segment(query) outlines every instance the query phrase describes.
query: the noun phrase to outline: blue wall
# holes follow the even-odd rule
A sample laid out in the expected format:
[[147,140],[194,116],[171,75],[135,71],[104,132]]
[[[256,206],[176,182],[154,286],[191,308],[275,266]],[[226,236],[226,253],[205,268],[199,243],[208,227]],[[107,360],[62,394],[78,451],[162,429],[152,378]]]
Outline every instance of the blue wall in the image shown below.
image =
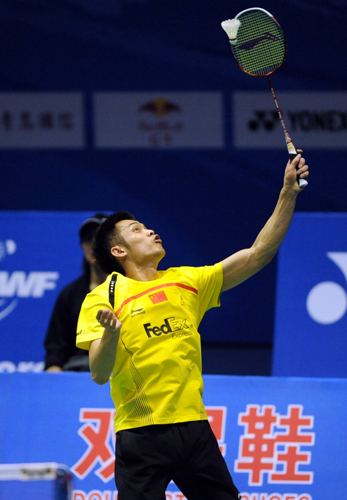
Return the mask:
[[[248,77],[238,69],[232,57],[228,41],[219,23],[251,5],[246,1],[207,0],[203,1],[135,0],[102,1],[72,0],[46,2],[42,0],[8,0],[2,2],[0,25],[2,37],[0,92],[81,92],[83,100],[85,146],[80,149],[0,148],[0,210],[109,211],[128,209],[162,236],[168,253],[163,266],[211,264],[244,247],[252,244],[258,232],[271,213],[280,190],[286,158],[284,143],[277,149],[237,149],[233,144],[232,94],[238,91],[269,91],[266,80]],[[99,149],[95,147],[93,96],[98,91],[168,91],[217,92],[222,94],[223,148]],[[277,91],[344,91],[347,83],[347,70],[345,61],[347,2],[304,0],[264,0],[261,5],[274,14],[285,30],[289,47],[287,61],[272,79]],[[272,341],[276,270],[276,261],[259,275],[229,293],[224,308],[211,312],[201,328],[218,340],[233,342],[253,342],[268,343]],[[344,141],[338,149],[305,148],[305,155],[311,167],[310,185],[299,198],[297,209],[301,211],[323,211],[342,212],[347,210],[345,165],[346,155]],[[303,130],[292,130],[297,147],[304,143]],[[218,317],[230,325],[230,329],[218,328]]]

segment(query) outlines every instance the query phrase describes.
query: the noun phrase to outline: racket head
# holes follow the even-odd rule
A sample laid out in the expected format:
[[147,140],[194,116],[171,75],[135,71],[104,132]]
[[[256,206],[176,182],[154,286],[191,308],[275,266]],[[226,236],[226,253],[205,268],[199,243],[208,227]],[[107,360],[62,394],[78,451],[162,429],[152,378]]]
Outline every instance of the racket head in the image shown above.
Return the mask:
[[258,8],[250,8],[239,13],[236,17],[241,23],[237,35],[237,41],[232,47],[233,56],[241,69],[249,75],[259,77],[269,76],[282,66],[287,54],[287,45],[285,35],[281,27],[274,17],[269,12],[264,9]]

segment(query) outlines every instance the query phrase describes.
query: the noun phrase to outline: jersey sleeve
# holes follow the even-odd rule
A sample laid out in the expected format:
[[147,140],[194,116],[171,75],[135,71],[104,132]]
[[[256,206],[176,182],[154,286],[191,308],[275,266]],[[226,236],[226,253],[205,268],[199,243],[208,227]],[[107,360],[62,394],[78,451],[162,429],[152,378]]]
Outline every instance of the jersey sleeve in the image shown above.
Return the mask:
[[200,322],[206,311],[212,308],[220,306],[220,297],[223,280],[223,272],[221,263],[218,263],[212,266],[193,268],[198,291],[198,298],[200,306]]
[[77,347],[82,349],[89,350],[90,344],[93,341],[101,338],[103,334],[104,329],[100,324],[96,318],[97,312],[101,309],[107,309],[112,310],[111,304],[101,293],[93,291],[87,295],[82,304],[77,326],[76,343]]

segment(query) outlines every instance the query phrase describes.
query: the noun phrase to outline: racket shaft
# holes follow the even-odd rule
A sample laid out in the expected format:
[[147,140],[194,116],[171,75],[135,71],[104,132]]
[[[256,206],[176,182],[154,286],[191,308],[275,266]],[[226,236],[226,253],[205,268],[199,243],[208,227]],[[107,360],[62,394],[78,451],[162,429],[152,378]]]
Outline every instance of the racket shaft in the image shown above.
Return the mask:
[[[287,146],[289,157],[290,162],[292,162],[295,157],[297,156],[297,152],[291,139],[287,131],[284,121],[274,90],[271,80],[270,76],[267,76],[270,86],[271,90],[277,110],[282,126],[284,132],[286,144]],[[305,179],[303,179],[298,176],[297,180],[299,185],[302,188],[309,184],[308,183]]]

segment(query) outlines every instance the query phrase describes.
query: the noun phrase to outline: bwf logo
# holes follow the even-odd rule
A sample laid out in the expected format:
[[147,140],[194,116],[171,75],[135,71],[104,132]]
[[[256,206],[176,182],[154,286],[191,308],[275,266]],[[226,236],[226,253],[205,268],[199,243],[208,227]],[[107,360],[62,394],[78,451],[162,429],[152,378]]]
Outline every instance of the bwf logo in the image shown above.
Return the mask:
[[[32,271],[28,273],[21,271],[15,271],[11,273],[3,270],[0,273],[0,321],[11,314],[18,304],[20,298],[41,298],[47,290],[55,290],[57,281],[60,273],[47,271]],[[0,261],[15,254],[17,250],[17,245],[15,241],[10,240],[0,241]]]
[[[326,325],[335,323],[341,319],[346,314],[347,308],[347,290],[337,283],[332,281],[323,281],[314,286],[310,291],[308,295],[306,305],[308,313],[313,320],[321,324],[325,324]],[[347,283],[347,252],[327,252],[327,257],[341,270]]]

